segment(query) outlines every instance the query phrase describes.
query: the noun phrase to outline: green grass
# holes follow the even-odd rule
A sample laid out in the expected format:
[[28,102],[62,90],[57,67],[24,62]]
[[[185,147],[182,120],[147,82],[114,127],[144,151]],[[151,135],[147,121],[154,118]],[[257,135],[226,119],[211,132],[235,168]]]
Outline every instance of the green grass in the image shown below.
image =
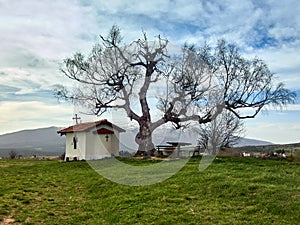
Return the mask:
[[[8,217],[13,218],[16,224],[257,224],[299,224],[300,218],[300,164],[281,161],[263,160],[240,158],[217,158],[209,168],[199,173],[198,169],[200,158],[192,158],[181,171],[169,179],[157,184],[146,186],[131,187],[114,183],[100,176],[85,162],[70,162],[23,160],[0,160],[0,221]],[[126,162],[137,166],[148,165],[155,162],[144,160],[125,160]]]

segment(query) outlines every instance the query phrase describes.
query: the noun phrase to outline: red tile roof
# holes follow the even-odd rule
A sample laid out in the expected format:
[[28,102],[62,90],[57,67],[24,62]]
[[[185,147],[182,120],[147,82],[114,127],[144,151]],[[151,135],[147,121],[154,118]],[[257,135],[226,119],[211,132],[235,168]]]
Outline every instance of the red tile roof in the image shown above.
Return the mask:
[[125,132],[125,130],[113,124],[107,120],[105,119],[104,119],[97,121],[93,122],[83,123],[78,124],[68,127],[57,132],[58,133],[62,135],[66,134],[67,133],[79,132],[88,131],[88,130],[101,125],[107,125],[119,131],[120,132]]

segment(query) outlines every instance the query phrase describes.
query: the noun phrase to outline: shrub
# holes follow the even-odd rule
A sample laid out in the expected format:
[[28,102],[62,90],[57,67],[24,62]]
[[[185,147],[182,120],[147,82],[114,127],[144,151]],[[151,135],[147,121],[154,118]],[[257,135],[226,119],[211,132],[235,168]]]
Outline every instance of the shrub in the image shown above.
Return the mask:
[[9,158],[12,159],[16,159],[17,157],[17,152],[13,150],[12,149],[9,153]]
[[64,153],[60,155],[59,158],[60,160],[64,160],[65,158],[65,153]]
[[300,150],[298,149],[294,149],[296,150],[292,151],[291,155],[288,156],[287,159],[289,162],[300,162]]
[[300,162],[300,150],[298,149],[296,149],[293,154],[293,161]]
[[218,156],[222,156],[233,157],[239,157],[241,156],[240,152],[235,149],[229,148],[224,148],[226,149],[221,149],[218,154]]

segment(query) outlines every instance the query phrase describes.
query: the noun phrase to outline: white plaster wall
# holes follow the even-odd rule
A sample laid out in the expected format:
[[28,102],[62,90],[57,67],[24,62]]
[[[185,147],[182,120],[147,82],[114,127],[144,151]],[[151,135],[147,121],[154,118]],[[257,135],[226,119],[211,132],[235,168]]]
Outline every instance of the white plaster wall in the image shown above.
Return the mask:
[[[79,160],[85,159],[84,154],[85,156],[86,141],[85,132],[78,132],[74,133],[67,133],[66,136],[66,150],[65,161],[68,156],[69,158],[69,160],[74,160],[74,156],[75,157]],[[75,150],[74,147],[73,138],[76,134],[77,140],[77,147]]]
[[99,159],[112,156],[111,155],[110,150],[110,146],[109,142],[111,141],[106,142],[105,135],[101,135],[95,134],[92,132],[95,130],[90,130],[92,131],[87,132],[87,139],[86,146],[87,146],[86,151],[86,160]]
[[111,140],[111,151],[115,156],[119,156],[119,132],[116,130],[114,130],[114,135],[112,135]]
[[[87,132],[83,132],[67,133],[66,136],[66,152],[65,161],[68,156],[70,161],[74,160],[74,156],[79,160],[87,160],[100,159],[113,156],[111,155],[119,156],[119,133],[117,130],[113,130],[115,134],[108,134],[108,140],[106,140],[106,134],[94,134],[93,131],[103,128],[111,130],[113,129],[109,126],[105,125],[101,125],[96,129],[92,129]],[[74,149],[73,138],[75,134],[78,140],[77,145],[77,149]]]

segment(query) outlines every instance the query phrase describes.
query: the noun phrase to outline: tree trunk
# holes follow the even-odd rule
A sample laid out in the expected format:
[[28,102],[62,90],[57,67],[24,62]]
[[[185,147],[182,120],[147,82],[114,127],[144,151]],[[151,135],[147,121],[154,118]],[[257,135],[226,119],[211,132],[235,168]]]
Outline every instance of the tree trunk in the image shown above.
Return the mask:
[[135,140],[138,145],[138,150],[135,156],[144,156],[148,157],[153,156],[153,155],[155,151],[155,147],[152,141],[152,131],[150,128],[150,123],[148,122],[144,122],[140,124],[140,127],[139,131],[136,136]]
[[217,151],[217,147],[214,143],[212,146],[212,150],[211,154],[214,155],[216,155],[218,150]]

